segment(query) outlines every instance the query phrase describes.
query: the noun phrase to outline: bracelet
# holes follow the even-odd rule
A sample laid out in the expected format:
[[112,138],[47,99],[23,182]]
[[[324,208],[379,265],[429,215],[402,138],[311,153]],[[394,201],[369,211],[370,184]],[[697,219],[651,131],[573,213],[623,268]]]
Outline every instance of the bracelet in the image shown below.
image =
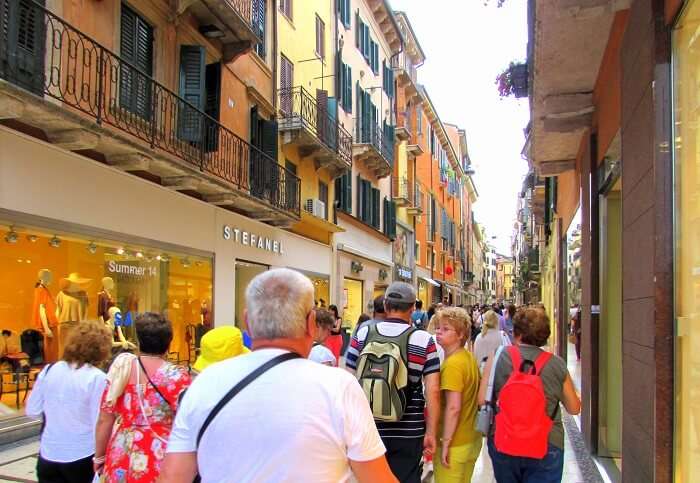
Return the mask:
[[104,464],[106,459],[106,455],[102,455],[104,456],[97,457],[93,457],[92,460],[94,464],[98,464],[99,465]]

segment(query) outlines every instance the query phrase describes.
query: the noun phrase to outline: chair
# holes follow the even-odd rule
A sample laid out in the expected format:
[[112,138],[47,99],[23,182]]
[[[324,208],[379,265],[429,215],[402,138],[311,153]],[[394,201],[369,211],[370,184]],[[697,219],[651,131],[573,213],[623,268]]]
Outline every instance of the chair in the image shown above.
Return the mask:
[[0,374],[0,400],[6,392],[14,392],[16,400],[16,408],[20,409],[20,391],[25,390],[25,397],[26,399],[26,394],[29,390],[29,373],[23,372],[2,371]]
[[31,366],[41,365],[45,362],[44,351],[44,340],[43,336],[38,330],[29,329],[22,332],[20,336],[21,351],[25,353],[29,356],[29,362]]

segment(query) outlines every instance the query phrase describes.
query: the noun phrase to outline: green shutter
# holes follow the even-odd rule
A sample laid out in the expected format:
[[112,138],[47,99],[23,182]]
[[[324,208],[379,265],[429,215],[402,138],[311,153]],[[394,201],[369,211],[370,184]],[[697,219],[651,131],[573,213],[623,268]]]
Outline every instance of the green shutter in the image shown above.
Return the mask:
[[205,47],[197,45],[182,45],[180,51],[180,79],[179,94],[188,104],[179,102],[178,121],[179,138],[191,142],[197,142],[202,139],[203,127],[203,116],[197,111],[203,111],[205,106]]
[[356,25],[355,26],[355,32],[356,48],[360,49],[361,50],[363,44],[362,43],[362,38],[364,30],[363,29],[363,25],[360,19],[359,14],[360,13],[356,13],[355,20]]
[[351,214],[352,212],[352,174],[349,169],[343,177],[346,179],[345,184],[345,190],[344,194],[345,198],[345,203],[344,205],[347,212]]

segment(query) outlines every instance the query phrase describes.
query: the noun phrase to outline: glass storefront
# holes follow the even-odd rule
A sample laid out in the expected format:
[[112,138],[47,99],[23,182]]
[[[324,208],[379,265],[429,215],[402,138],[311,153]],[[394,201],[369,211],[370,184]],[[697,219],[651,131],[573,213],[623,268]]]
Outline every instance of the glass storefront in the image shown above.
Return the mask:
[[676,483],[700,480],[700,202],[700,81],[700,45],[698,31],[700,20],[700,0],[688,1],[685,9],[673,32],[674,149],[675,213],[674,225],[676,229],[675,250],[675,316],[676,320],[675,377],[675,425],[674,476]]
[[343,326],[353,329],[356,325],[359,317],[363,312],[363,281],[346,278],[344,279],[342,306],[342,312]]
[[[247,330],[244,321],[245,299],[245,292],[249,284],[255,276],[269,269],[269,266],[245,261],[237,260],[235,263],[235,299],[236,303],[235,320],[235,325],[242,330]],[[230,324],[230,321],[224,321],[224,325]]]
[[169,355],[171,360],[185,364],[193,362],[195,334],[202,332],[200,327],[212,325],[212,259],[189,255],[147,246],[92,239],[78,235],[52,232],[0,223],[0,274],[0,329],[6,331],[0,346],[0,371],[3,387],[0,409],[0,416],[17,416],[21,410],[25,393],[40,367],[61,357],[67,334],[80,320],[100,320],[114,328],[115,341],[126,341],[136,345],[133,322],[138,314],[148,311],[164,313],[173,323],[174,336]]

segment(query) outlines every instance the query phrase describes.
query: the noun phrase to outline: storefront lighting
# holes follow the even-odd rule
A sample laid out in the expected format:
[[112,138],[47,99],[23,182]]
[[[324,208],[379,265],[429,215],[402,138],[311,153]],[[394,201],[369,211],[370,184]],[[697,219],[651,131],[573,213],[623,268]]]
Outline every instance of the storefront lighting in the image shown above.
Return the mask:
[[119,255],[123,255],[125,253],[125,249],[123,247],[119,247],[116,249],[116,253]]
[[27,240],[32,243],[33,243],[37,242],[38,238],[36,235],[27,235]]
[[10,231],[6,234],[5,239],[6,242],[11,244],[15,244],[18,240],[19,237],[17,232],[16,231],[15,232],[13,227],[10,227]]
[[149,254],[145,254],[144,257],[145,261],[150,262],[153,260],[153,255]]
[[135,254],[136,257],[139,258],[143,258],[143,253],[141,251],[137,251]]
[[180,260],[180,262],[183,268],[189,268],[191,265],[191,263],[189,259],[188,258],[184,258]]
[[198,260],[199,261],[195,261],[195,266],[200,267],[204,264],[202,262]]
[[48,243],[50,247],[55,248],[56,248],[60,247],[61,243],[61,241],[55,234],[49,241]]
[[169,261],[169,257],[165,254],[164,254],[156,256],[156,259],[163,262],[167,262]]
[[94,242],[90,242],[87,247],[87,251],[88,249],[89,253],[94,254],[96,253],[98,247],[97,246]]

